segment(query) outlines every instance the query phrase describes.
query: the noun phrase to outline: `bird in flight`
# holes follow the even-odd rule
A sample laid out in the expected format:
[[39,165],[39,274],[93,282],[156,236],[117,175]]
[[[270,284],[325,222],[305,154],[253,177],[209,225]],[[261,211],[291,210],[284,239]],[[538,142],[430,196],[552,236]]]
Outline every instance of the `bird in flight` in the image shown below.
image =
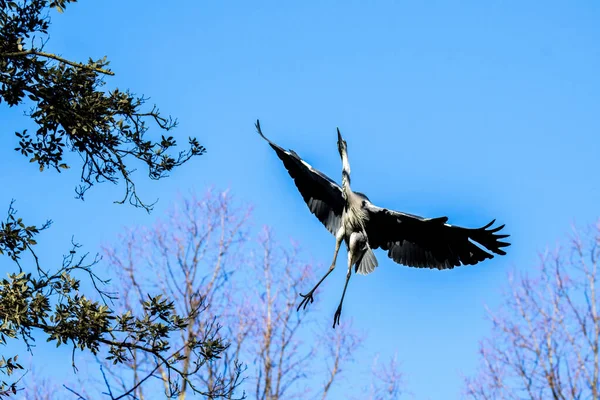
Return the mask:
[[350,170],[346,143],[337,128],[338,140],[337,144],[342,163],[342,186],[308,164],[292,150],[285,150],[265,137],[257,120],[256,129],[275,151],[281,160],[310,210],[336,238],[333,260],[327,272],[306,295],[300,294],[302,298],[297,310],[313,302],[314,292],[334,269],[342,240],[347,246],[347,271],[345,284],[339,305],[334,315],[333,329],[340,321],[343,301],[354,265],[356,273],[366,275],[374,271],[378,263],[373,251],[379,248],[387,251],[389,258],[402,265],[420,268],[450,269],[462,265],[474,265],[484,260],[493,258],[492,254],[505,255],[503,248],[511,244],[499,240],[510,236],[498,233],[505,225],[491,228],[495,220],[480,228],[466,228],[448,224],[448,217],[427,218],[379,207],[370,202],[367,196],[351,189]]

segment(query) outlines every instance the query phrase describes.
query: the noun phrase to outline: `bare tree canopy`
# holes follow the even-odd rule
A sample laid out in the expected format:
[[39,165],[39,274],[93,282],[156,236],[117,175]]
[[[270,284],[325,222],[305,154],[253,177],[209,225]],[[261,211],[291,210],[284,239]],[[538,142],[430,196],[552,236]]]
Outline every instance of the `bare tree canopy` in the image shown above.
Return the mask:
[[[229,345],[220,353],[219,358],[210,361],[189,380],[195,385],[215,389],[227,382],[231,384],[243,380],[238,391],[229,393],[228,398],[241,397],[244,389],[249,398],[268,400],[314,397],[325,399],[341,375],[362,339],[347,322],[338,332],[316,328],[308,316],[296,312],[295,299],[300,286],[312,277],[312,265],[302,260],[297,246],[280,244],[270,229],[264,227],[258,235],[249,229],[250,208],[239,205],[229,193],[210,190],[204,196],[188,195],[176,203],[166,215],[150,227],[131,228],[114,246],[105,247],[106,260],[119,277],[115,290],[120,293],[119,305],[123,311],[140,309],[145,299],[145,293],[157,291],[166,298],[173,299],[176,311],[183,314],[196,305],[200,293],[206,305],[203,317],[192,321],[186,330],[170,337],[169,342],[172,349],[183,349],[182,355],[192,362],[197,356],[186,354],[186,344],[205,337],[213,326],[211,321],[217,320],[224,325],[218,331]],[[156,363],[152,357],[141,355],[109,371],[112,384],[124,388],[134,386],[150,373],[166,386],[168,381],[162,367],[154,370]],[[154,385],[137,385],[135,396],[145,398],[156,390]],[[180,396],[191,394],[184,381]],[[315,380],[322,383],[315,388]]]
[[368,395],[362,398],[367,398],[370,400],[380,400],[397,399],[401,397],[404,392],[404,377],[399,365],[398,355],[394,354],[387,363],[380,362],[379,357],[376,357],[373,363],[372,372],[372,382],[368,391]]
[[493,335],[481,343],[480,350],[481,364],[477,376],[466,379],[465,390],[467,397],[476,399],[598,399],[600,395],[600,326],[598,284],[598,261],[600,257],[600,220],[597,225],[583,232],[575,230],[566,246],[540,256],[539,270],[532,276],[524,275],[511,279],[510,292],[506,293],[504,306],[497,312],[490,312],[490,318],[493,324]]

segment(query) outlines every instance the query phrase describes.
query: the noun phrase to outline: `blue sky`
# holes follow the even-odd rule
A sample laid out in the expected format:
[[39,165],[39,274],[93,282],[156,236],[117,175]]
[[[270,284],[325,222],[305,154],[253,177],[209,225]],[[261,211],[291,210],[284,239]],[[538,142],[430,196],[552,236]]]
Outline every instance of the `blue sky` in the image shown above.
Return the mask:
[[[49,50],[74,60],[107,55],[116,74],[109,84],[148,95],[165,113],[175,115],[181,123],[176,132],[183,139],[195,134],[209,152],[175,172],[169,180],[149,182],[139,173],[140,191],[147,199],[161,198],[153,215],[111,202],[121,197],[123,188],[105,185],[91,190],[84,203],[73,198],[78,171],[42,173],[16,152],[6,150],[0,163],[0,205],[15,197],[21,214],[31,222],[52,218],[55,226],[40,239],[42,256],[57,257],[65,250],[72,234],[93,251],[102,243],[113,241],[124,226],[154,221],[179,193],[215,185],[254,205],[254,223],[273,226],[280,238],[295,237],[309,256],[327,265],[333,252],[334,239],[308,211],[278,158],[254,131],[253,122],[259,117],[265,134],[284,148],[292,148],[314,166],[339,181],[341,168],[336,149],[336,126],[348,142],[354,189],[364,192],[378,205],[426,216],[449,215],[451,223],[476,227],[494,218],[507,225],[513,244],[506,255],[477,266],[444,271],[415,270],[397,265],[377,251],[380,266],[373,275],[352,278],[342,318],[353,318],[355,327],[369,332],[361,357],[398,352],[410,389],[418,399],[459,398],[462,382],[459,373],[470,374],[476,367],[478,342],[488,331],[483,304],[497,305],[509,270],[527,271],[535,265],[536,253],[564,238],[572,222],[587,224],[598,218],[600,156],[600,45],[600,4],[594,1],[464,2],[334,1],[276,2],[213,2],[105,1],[101,4],[88,1],[70,6],[64,15],[54,13]],[[9,149],[18,143],[11,132],[29,126],[20,109],[0,108],[3,133],[0,144]],[[343,285],[345,268],[337,268],[316,301],[333,316]]]

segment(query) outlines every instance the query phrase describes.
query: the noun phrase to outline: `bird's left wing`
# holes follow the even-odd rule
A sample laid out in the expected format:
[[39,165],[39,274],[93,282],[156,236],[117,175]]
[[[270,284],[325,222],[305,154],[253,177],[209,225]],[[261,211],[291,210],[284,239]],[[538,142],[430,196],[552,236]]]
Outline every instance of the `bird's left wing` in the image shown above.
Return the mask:
[[363,204],[363,208],[368,214],[368,221],[366,227],[369,244],[373,249],[378,248],[388,251],[388,256],[398,263],[413,267],[425,268],[448,269],[462,265],[473,265],[484,260],[494,258],[490,252],[501,255],[507,254],[501,249],[511,244],[498,240],[510,236],[495,234],[505,226],[503,225],[490,229],[495,220],[480,228],[472,229],[447,224],[448,217],[432,218],[428,219],[375,206],[366,200]]
[[335,235],[341,224],[341,220],[344,204],[344,200],[340,186],[324,174],[314,168],[304,161],[293,150],[287,151],[265,137],[261,130],[258,119],[256,123],[256,128],[258,132],[270,145],[274,149],[278,156],[282,161],[289,174],[293,179],[299,191],[310,210],[323,224],[331,233]]

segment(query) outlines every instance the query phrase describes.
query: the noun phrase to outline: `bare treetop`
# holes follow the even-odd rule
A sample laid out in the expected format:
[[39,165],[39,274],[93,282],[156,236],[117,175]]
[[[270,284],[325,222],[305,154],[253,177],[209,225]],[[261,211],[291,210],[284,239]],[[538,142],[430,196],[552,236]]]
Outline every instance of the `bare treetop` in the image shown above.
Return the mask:
[[600,221],[596,226],[585,231],[575,231],[566,245],[552,252],[541,254],[539,268],[533,274],[523,274],[510,278],[510,291],[506,293],[503,307],[497,311],[488,313],[493,324],[491,337],[483,341],[480,346],[480,365],[477,376],[465,379],[465,391],[468,397],[476,399],[600,399],[600,297],[598,293],[598,261],[600,257]]
[[[310,316],[296,313],[294,301],[300,287],[313,277],[311,263],[304,262],[297,246],[279,243],[271,229],[265,227],[257,234],[249,229],[250,208],[241,204],[227,192],[209,191],[203,196],[192,195],[181,198],[167,214],[151,226],[128,229],[116,245],[104,248],[112,270],[119,276],[118,285],[115,289],[120,295],[118,302],[123,311],[140,309],[147,292],[158,293],[174,301],[174,309],[184,314],[202,299],[205,306],[201,314],[191,321],[188,329],[170,337],[169,344],[172,349],[182,349],[182,371],[187,372],[201,357],[190,352],[186,345],[206,336],[214,327],[212,320],[219,320],[218,336],[225,347],[218,357],[207,363],[190,378],[191,385],[206,388],[213,393],[226,393],[226,398],[237,398],[244,393],[250,398],[266,400],[313,397],[326,398],[341,376],[362,339],[347,322],[335,335],[314,328]],[[166,369],[153,358],[140,353],[118,368],[112,368],[105,362],[111,384],[123,390],[136,384],[135,397],[144,398],[156,390],[156,380],[160,381],[167,393],[169,389]],[[185,380],[180,387],[182,396],[193,393]],[[144,385],[136,385],[149,375],[156,379]],[[234,389],[229,392],[224,392],[223,387]]]

